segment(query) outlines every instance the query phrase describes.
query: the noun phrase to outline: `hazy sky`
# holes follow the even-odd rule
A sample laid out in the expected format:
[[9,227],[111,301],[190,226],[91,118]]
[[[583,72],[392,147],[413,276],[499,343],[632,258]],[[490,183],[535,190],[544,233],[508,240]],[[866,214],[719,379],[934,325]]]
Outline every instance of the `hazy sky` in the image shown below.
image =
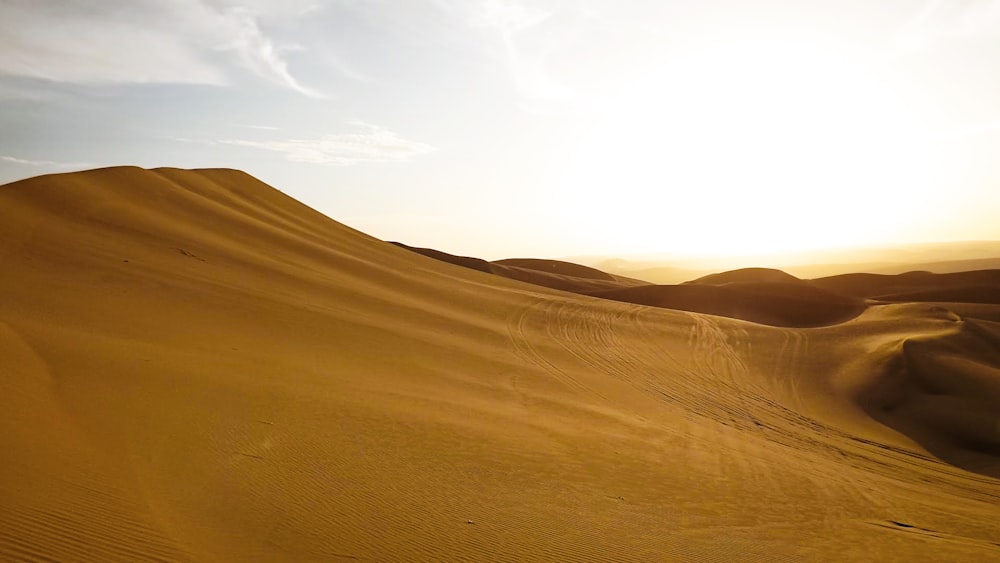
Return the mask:
[[241,168],[341,222],[381,238],[487,258],[669,252],[740,252],[901,241],[1000,239],[1000,1],[836,0],[537,0],[0,0],[0,183],[56,171],[119,165]]

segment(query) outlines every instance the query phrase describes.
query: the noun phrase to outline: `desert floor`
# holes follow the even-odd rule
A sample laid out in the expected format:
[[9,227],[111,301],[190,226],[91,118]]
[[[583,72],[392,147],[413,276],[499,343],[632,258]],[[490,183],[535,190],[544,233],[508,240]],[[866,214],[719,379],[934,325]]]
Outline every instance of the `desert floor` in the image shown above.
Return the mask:
[[[856,297],[823,323],[759,322],[607,299],[549,288],[429,258],[347,228],[239,171],[114,168],[30,179],[0,187],[0,560],[185,560],[208,561],[462,560],[659,561],[811,560],[1000,561],[1000,305],[980,302],[911,301]],[[940,295],[980,295],[990,289],[978,282]],[[595,284],[587,291],[622,291]]]

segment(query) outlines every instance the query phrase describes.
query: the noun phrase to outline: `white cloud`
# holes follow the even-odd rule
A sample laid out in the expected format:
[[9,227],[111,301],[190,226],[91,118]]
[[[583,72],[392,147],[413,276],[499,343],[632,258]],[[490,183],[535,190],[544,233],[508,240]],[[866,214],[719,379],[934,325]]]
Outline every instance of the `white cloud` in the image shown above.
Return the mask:
[[46,160],[37,160],[25,159],[4,155],[0,155],[0,161],[20,165],[38,167],[48,167],[72,169],[73,168],[92,168],[92,164],[80,162],[62,162]]
[[289,161],[328,165],[349,165],[366,163],[402,161],[432,152],[435,148],[426,144],[401,138],[395,133],[384,128],[359,122],[351,123],[367,130],[363,132],[325,135],[314,139],[294,139],[265,141],[243,140],[220,140],[213,143],[247,147],[272,151],[282,154]]
[[262,32],[261,24],[270,19],[297,17],[315,6],[313,2],[299,2],[212,0],[105,0],[98,5],[82,0],[66,0],[56,3],[33,0],[5,0],[2,6],[4,25],[0,27],[0,74],[80,84],[145,83],[228,84],[235,64],[270,82],[308,96],[321,97],[320,93],[303,85],[289,70],[280,45]]
[[161,15],[155,10],[143,15],[109,17],[97,10],[88,9],[76,2],[61,3],[57,6],[43,2],[14,0],[3,5],[5,25],[0,27],[0,48],[5,54],[0,60],[0,74],[74,83],[104,83],[127,82],[135,83],[176,82],[202,84],[221,84],[225,82],[224,74],[201,57],[196,46],[178,37],[176,33],[154,24]]

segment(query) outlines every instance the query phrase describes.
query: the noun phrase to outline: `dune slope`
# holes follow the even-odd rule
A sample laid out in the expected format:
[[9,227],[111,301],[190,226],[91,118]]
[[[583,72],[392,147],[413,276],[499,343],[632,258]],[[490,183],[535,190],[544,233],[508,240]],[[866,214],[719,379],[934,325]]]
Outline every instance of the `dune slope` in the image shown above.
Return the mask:
[[362,560],[973,560],[1000,556],[997,434],[982,423],[998,411],[997,305],[889,304],[872,307],[852,320],[824,328],[791,329],[562,293],[430,259],[346,228],[238,171],[116,168],[35,178],[0,188],[0,447],[0,560]]
[[654,285],[596,292],[590,294],[603,298],[644,305],[715,315],[781,327],[815,327],[835,324],[857,316],[866,308],[862,301],[800,284],[769,282],[735,282],[718,285],[704,284]]

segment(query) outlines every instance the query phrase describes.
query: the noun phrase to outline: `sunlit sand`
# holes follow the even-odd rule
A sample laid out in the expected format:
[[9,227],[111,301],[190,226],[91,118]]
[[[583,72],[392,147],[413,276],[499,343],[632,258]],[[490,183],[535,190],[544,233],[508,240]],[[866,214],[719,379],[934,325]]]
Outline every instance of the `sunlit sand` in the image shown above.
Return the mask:
[[773,270],[743,270],[676,285],[653,285],[566,262],[527,260],[493,262],[402,248],[343,226],[240,171],[119,168],[33,178],[0,188],[0,560],[196,560],[201,561],[492,560],[660,561],[807,560],[979,561],[1000,558],[1000,272],[840,276],[809,280]]

